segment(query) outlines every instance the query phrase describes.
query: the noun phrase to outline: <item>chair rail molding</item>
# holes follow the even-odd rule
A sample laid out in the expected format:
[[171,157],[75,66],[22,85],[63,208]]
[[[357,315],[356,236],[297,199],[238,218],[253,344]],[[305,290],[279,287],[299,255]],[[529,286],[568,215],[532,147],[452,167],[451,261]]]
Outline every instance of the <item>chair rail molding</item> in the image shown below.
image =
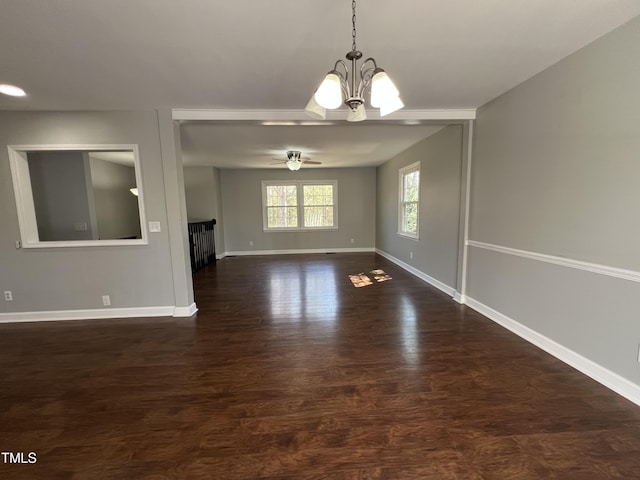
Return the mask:
[[609,276],[635,282],[640,282],[640,272],[615,267],[562,257],[523,250],[471,240],[468,240],[467,245],[472,247],[520,257],[552,264],[585,271],[597,274]]

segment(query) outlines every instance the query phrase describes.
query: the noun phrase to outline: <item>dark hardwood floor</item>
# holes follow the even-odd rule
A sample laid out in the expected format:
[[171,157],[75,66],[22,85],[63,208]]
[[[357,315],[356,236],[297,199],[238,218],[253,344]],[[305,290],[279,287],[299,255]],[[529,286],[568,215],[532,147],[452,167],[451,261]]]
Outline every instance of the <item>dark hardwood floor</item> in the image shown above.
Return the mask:
[[[0,325],[0,451],[5,452],[36,452],[37,464],[0,464],[0,479],[154,479],[342,479],[501,480],[540,479],[583,480],[640,478],[640,408],[629,402],[374,254],[229,257],[195,274],[198,313],[195,319],[145,319]],[[393,279],[355,289],[347,275],[374,270],[382,267]]]

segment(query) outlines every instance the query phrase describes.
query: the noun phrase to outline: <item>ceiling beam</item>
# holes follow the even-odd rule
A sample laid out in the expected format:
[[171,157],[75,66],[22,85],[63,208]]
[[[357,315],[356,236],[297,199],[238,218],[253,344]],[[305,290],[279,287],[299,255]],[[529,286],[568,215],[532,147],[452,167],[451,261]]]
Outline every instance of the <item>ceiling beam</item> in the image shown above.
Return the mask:
[[[239,109],[228,110],[218,109],[172,109],[173,120],[182,121],[272,121],[287,122],[314,121],[306,115],[302,109],[290,110],[261,110]],[[444,109],[422,110],[410,110],[404,109],[380,118],[378,111],[368,111],[368,120],[415,121],[442,121],[451,122],[471,120],[476,119],[476,109]],[[346,114],[344,109],[327,112],[326,120],[346,120]]]

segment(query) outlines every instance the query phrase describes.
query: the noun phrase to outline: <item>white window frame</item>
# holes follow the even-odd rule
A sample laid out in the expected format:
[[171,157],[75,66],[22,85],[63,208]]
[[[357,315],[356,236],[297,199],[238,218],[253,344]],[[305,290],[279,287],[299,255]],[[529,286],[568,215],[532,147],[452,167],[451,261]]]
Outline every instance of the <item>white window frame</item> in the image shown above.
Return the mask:
[[[268,232],[314,231],[327,230],[338,230],[338,180],[262,180],[262,199],[263,221],[263,231]],[[284,185],[296,186],[297,204],[297,227],[268,227],[267,202],[267,187],[272,186],[277,186]],[[332,185],[333,189],[333,226],[308,227],[304,225],[304,201],[303,188],[307,185]]]
[[[39,144],[35,145],[7,145],[17,210],[19,227],[21,238],[21,247],[26,249],[35,248],[78,247],[148,245],[149,243],[144,205],[143,186],[139,152],[137,144]],[[40,241],[39,236],[28,163],[28,153],[32,152],[53,151],[77,151],[84,152],[117,151],[128,151],[133,152],[138,202],[138,206],[141,235],[141,239],[86,240]]]
[[[418,188],[418,200],[415,202],[405,202],[404,195],[404,191],[405,177],[409,174],[416,172],[420,173],[420,162],[416,162],[399,169],[399,180],[398,215],[398,229],[397,234],[401,236],[417,240],[419,239],[419,232],[420,224],[419,220],[420,214],[420,210],[419,206],[420,202],[420,192],[421,178],[419,179]],[[403,230],[403,220],[404,206],[409,203],[416,203],[416,231],[415,233]]]

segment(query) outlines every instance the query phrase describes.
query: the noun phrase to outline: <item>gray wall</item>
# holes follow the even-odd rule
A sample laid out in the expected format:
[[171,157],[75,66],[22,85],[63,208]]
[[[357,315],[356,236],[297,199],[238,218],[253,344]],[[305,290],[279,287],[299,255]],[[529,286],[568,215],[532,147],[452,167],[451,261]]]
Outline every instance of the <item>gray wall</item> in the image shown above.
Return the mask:
[[[93,239],[90,205],[88,195],[92,189],[88,188],[84,157],[82,152],[30,152],[28,156],[28,161],[39,240],[43,241],[88,240]],[[76,224],[86,224],[86,230],[76,230]]]
[[[303,169],[295,173],[285,169],[253,170],[221,170],[222,202],[224,213],[224,239],[227,252],[344,248],[373,249],[375,240],[376,168],[316,169]],[[338,230],[333,230],[306,232],[264,232],[262,210],[262,180],[338,180]],[[254,241],[251,247],[249,241]]]
[[187,217],[190,222],[208,221],[216,217],[215,206],[216,208],[216,188],[213,167],[184,167],[185,194],[186,198]]
[[220,173],[219,169],[210,166],[204,167],[184,167],[185,194],[186,198],[187,217],[190,222],[209,221],[207,220],[216,219],[216,225],[214,230],[216,250],[217,256],[222,256],[225,250],[224,237],[224,231],[222,213],[222,203],[220,177]]
[[224,237],[224,213],[222,195],[222,189],[221,170],[217,168],[213,168],[213,172],[215,189],[214,218],[216,218],[217,222],[215,229],[215,238],[217,255],[219,256],[223,255],[226,250],[226,247]]
[[138,198],[129,191],[136,186],[135,168],[132,166],[122,165],[99,159],[90,158],[91,179],[97,220],[99,239],[108,239],[141,238]]
[[[456,287],[458,249],[463,130],[462,125],[450,125],[405,151],[378,168],[377,177],[377,220],[376,248],[410,265],[452,288]],[[399,170],[403,167],[420,161],[419,241],[398,235]],[[409,258],[413,251],[413,259]]]
[[[640,84],[640,22],[638,18],[598,40],[481,108],[478,113],[472,169],[470,239],[479,242],[636,271],[640,271],[640,214],[640,96],[637,89]],[[504,314],[565,347],[640,385],[640,371],[637,360],[640,331],[637,303],[640,293],[639,283],[488,250],[476,246],[469,249],[468,296]]]
[[6,146],[0,149],[0,290],[13,290],[14,302],[0,301],[0,312],[47,311],[102,308],[101,295],[110,294],[113,307],[175,306],[175,302],[168,234],[163,170],[159,140],[158,115],[155,111],[138,112],[50,112],[0,112],[0,145],[61,144],[138,144],[143,175],[147,219],[162,222],[162,233],[149,234],[149,245],[137,246],[30,249],[15,249],[14,242],[20,239],[16,209]]

